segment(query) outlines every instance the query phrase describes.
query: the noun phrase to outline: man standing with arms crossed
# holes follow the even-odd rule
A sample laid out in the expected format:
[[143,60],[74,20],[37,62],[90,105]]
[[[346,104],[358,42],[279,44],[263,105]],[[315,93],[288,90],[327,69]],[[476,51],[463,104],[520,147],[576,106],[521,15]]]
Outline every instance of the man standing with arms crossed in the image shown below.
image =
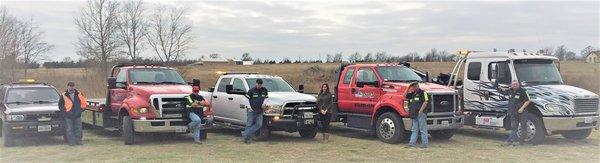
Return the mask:
[[262,87],[263,81],[262,79],[256,79],[256,85],[247,92],[246,97],[249,99],[250,107],[247,112],[247,120],[245,130],[241,133],[244,138],[244,143],[250,144],[250,139],[252,135],[262,127],[263,119],[263,104],[265,99],[268,98],[268,91],[266,88]]
[[81,114],[87,106],[87,101],[83,93],[75,89],[75,82],[68,82],[67,86],[67,90],[61,96],[58,104],[61,111],[65,120],[66,132],[66,140],[70,146],[79,145],[83,145],[82,140],[82,127]]
[[[511,131],[509,136],[505,143],[501,146],[506,146],[517,145],[514,143],[518,143],[518,145],[522,145],[524,141],[524,137],[528,134],[527,133],[526,117],[522,114],[530,103],[530,98],[528,93],[525,89],[521,87],[521,84],[517,81],[512,81],[509,92],[509,107],[508,114],[510,118]],[[522,131],[518,134],[519,129]]]

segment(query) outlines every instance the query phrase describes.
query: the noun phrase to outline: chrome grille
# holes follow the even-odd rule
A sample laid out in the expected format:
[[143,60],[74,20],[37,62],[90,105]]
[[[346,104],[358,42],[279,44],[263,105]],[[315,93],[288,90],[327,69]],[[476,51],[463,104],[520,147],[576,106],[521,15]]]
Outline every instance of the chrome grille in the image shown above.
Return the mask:
[[158,112],[158,117],[161,118],[183,118],[184,116],[185,111],[186,107],[185,101],[186,99],[182,97],[181,98],[163,97],[156,97],[152,99],[152,103],[159,113]]
[[429,112],[437,113],[454,112],[456,105],[455,106],[456,101],[455,96],[454,94],[432,94],[434,95],[430,95],[430,105],[426,106]]
[[598,98],[593,98],[595,99],[576,99],[574,100],[575,108],[575,112],[578,113],[596,113],[598,110],[599,102]]
[[[316,105],[316,102],[290,102],[285,104],[283,110],[283,117],[290,117],[294,114],[294,107],[298,106],[299,105],[309,105],[313,106]],[[314,112],[316,112],[316,108],[315,110],[311,110]]]

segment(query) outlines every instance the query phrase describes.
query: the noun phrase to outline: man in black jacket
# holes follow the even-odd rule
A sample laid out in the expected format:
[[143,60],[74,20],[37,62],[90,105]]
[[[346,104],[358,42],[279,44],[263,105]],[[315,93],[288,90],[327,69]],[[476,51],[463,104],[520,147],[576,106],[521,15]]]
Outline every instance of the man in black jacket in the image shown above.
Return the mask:
[[68,82],[67,86],[67,90],[64,92],[60,98],[58,106],[63,115],[65,122],[66,133],[65,134],[68,144],[72,146],[75,145],[83,145],[82,140],[82,129],[81,114],[87,106],[87,101],[83,93],[75,89],[75,82]]

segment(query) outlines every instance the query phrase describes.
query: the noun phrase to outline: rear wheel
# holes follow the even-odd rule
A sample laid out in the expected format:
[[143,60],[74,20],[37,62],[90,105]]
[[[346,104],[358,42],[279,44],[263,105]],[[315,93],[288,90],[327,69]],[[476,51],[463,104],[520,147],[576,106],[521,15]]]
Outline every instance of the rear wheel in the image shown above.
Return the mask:
[[122,119],[122,136],[125,145],[129,145],[134,144],[134,134],[133,123],[132,119],[128,116],[124,116]]
[[312,128],[301,129],[300,128],[299,133],[302,138],[308,139],[312,139],[316,137],[315,136],[317,135],[317,129],[314,127],[310,127]]
[[443,130],[431,131],[431,134],[432,138],[440,140],[448,140],[453,137],[454,134],[454,130],[450,129],[452,130]]
[[15,145],[15,141],[10,134],[9,128],[10,130],[9,126],[7,126],[3,124],[2,125],[2,130],[3,138],[2,136],[3,141],[3,145],[6,147],[11,147]]
[[[527,132],[523,140],[532,144],[538,144],[542,143],[545,139],[546,134],[545,133],[545,128],[540,117],[534,114],[528,112],[524,112],[522,116],[526,116],[526,121],[525,123]],[[522,132],[519,127],[518,135],[521,135],[520,131],[521,132]]]
[[572,139],[577,140],[585,139],[591,135],[592,131],[592,129],[583,129],[585,130],[581,130],[567,131],[561,134],[564,137],[568,139]]
[[376,133],[379,139],[384,142],[387,143],[392,144],[396,144],[400,142],[403,138],[405,135],[404,127],[402,121],[401,123],[400,118],[397,114],[390,112],[388,112],[383,114],[378,118],[376,128]]

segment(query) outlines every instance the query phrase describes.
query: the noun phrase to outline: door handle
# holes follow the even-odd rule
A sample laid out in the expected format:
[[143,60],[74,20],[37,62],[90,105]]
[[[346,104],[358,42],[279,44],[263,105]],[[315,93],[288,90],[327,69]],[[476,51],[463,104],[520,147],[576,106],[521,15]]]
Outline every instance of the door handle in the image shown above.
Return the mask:
[[213,96],[213,98],[218,98],[218,96]]
[[230,100],[233,100],[233,98],[231,97],[227,98]]

